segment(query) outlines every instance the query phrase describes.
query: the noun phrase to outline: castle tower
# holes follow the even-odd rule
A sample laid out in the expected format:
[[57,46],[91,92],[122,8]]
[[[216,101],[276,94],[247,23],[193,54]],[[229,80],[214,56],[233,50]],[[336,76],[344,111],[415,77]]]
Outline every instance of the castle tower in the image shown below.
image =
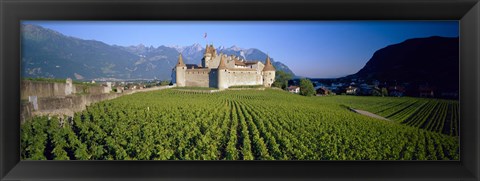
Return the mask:
[[264,69],[262,70],[263,72],[263,83],[265,87],[271,87],[271,86],[275,80],[275,71],[276,71],[272,64],[268,55],[267,56],[267,57]]
[[183,61],[182,56],[180,53],[178,60],[178,64],[177,62],[175,69],[176,75],[176,81],[177,87],[185,87],[186,83],[185,76],[187,67],[186,66]]
[[213,59],[217,56],[216,51],[212,44],[209,46],[207,43],[205,50],[204,56],[202,60],[202,66],[205,67],[209,67],[210,63],[211,60],[212,62],[212,58]]
[[208,63],[211,59],[212,56],[210,52],[209,54],[209,48],[208,43],[206,46],[204,55],[202,61],[202,66],[204,67],[208,67]]
[[225,57],[224,55],[220,55],[220,61],[217,71],[218,69],[218,88],[222,90],[228,88],[228,80],[227,76],[228,76],[227,72],[227,68],[225,62]]

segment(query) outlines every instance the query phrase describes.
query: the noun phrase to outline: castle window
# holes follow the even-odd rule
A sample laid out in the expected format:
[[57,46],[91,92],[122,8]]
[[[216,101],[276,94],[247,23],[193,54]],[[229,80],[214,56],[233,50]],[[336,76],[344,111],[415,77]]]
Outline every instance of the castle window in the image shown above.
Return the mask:
[[268,74],[271,75],[271,72]]

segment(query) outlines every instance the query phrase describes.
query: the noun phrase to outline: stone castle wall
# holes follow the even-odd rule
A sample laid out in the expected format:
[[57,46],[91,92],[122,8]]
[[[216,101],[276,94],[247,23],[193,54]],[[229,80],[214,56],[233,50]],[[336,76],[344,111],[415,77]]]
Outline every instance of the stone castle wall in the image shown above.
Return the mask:
[[23,100],[27,100],[29,96],[34,95],[38,97],[44,97],[61,96],[65,96],[65,90],[66,84],[64,83],[39,82],[32,81],[21,81],[20,85],[20,89],[21,99]]
[[[263,85],[270,87],[273,81],[269,81],[272,76],[274,80],[275,75],[270,73],[265,78],[263,70],[265,65],[259,61],[255,62],[246,62],[236,65],[235,62],[237,58],[233,56],[218,55],[214,58],[207,54],[202,60],[202,65],[208,68],[192,69],[180,69],[177,66],[172,73],[176,75],[176,77],[172,76],[177,86],[182,87],[186,86],[189,87],[213,87],[223,89],[233,86],[250,85]],[[223,56],[225,59],[224,61],[227,72],[218,72],[218,67]],[[218,77],[220,73],[223,76]]]
[[[185,86],[190,87],[218,87],[218,70],[216,69],[204,70],[206,69],[187,69],[185,72]],[[263,76],[261,71],[249,70],[240,70],[228,70],[223,80],[225,84],[229,86],[246,85],[263,85]]]
[[247,85],[261,85],[262,83],[262,76],[260,72],[256,71],[246,71],[232,70],[228,70],[226,76],[227,74],[227,84],[228,86]]
[[32,102],[25,103],[21,105],[21,112],[20,119],[21,123],[25,122],[25,121],[34,116],[49,115],[58,115],[73,116],[74,113],[84,110],[88,105],[105,100],[113,99],[123,95],[124,94],[111,93],[109,94],[99,94],[93,95],[89,94],[83,95],[73,95],[62,97],[46,97],[38,98],[36,103],[38,108],[35,110]]
[[145,92],[166,89],[174,87],[172,86],[159,86],[161,87],[156,87],[138,90],[126,90],[122,93],[95,94],[70,95],[68,96],[44,97],[38,98],[35,106],[33,102],[26,102],[21,104],[21,111],[20,120],[22,123],[34,116],[49,115],[59,115],[72,116],[76,112],[82,111],[88,106],[94,103],[119,97],[139,92]]
[[186,82],[185,86],[190,87],[209,87],[210,85],[210,75],[209,77],[210,71],[206,70],[198,69],[187,69],[185,73],[185,82]]

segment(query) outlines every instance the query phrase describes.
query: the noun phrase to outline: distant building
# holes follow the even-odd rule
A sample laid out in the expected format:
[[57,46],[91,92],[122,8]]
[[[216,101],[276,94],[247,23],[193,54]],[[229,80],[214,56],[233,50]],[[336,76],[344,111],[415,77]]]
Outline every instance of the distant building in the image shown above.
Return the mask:
[[359,90],[358,88],[353,86],[350,86],[346,88],[346,94],[353,95],[354,95],[358,94]]
[[316,92],[316,94],[317,96],[328,95],[330,94],[330,91],[325,87],[322,86],[320,87],[315,88]]
[[300,87],[296,86],[289,86],[288,89],[289,92],[292,93],[296,93],[296,94],[300,93]]

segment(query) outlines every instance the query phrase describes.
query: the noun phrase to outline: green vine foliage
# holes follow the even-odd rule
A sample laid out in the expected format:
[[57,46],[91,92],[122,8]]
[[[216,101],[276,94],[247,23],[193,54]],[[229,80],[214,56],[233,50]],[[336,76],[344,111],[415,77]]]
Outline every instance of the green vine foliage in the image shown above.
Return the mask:
[[[455,160],[459,160],[458,119],[458,101],[410,98],[339,96],[306,97],[294,95],[281,90],[267,89],[263,91],[253,90],[230,90],[214,93],[187,92],[179,90],[164,90],[132,94],[115,99],[93,104],[83,111],[75,114],[71,121],[64,120],[54,117],[37,117],[21,125],[21,157],[25,160]],[[381,120],[354,113],[344,107],[362,109],[386,117],[392,121]]]

